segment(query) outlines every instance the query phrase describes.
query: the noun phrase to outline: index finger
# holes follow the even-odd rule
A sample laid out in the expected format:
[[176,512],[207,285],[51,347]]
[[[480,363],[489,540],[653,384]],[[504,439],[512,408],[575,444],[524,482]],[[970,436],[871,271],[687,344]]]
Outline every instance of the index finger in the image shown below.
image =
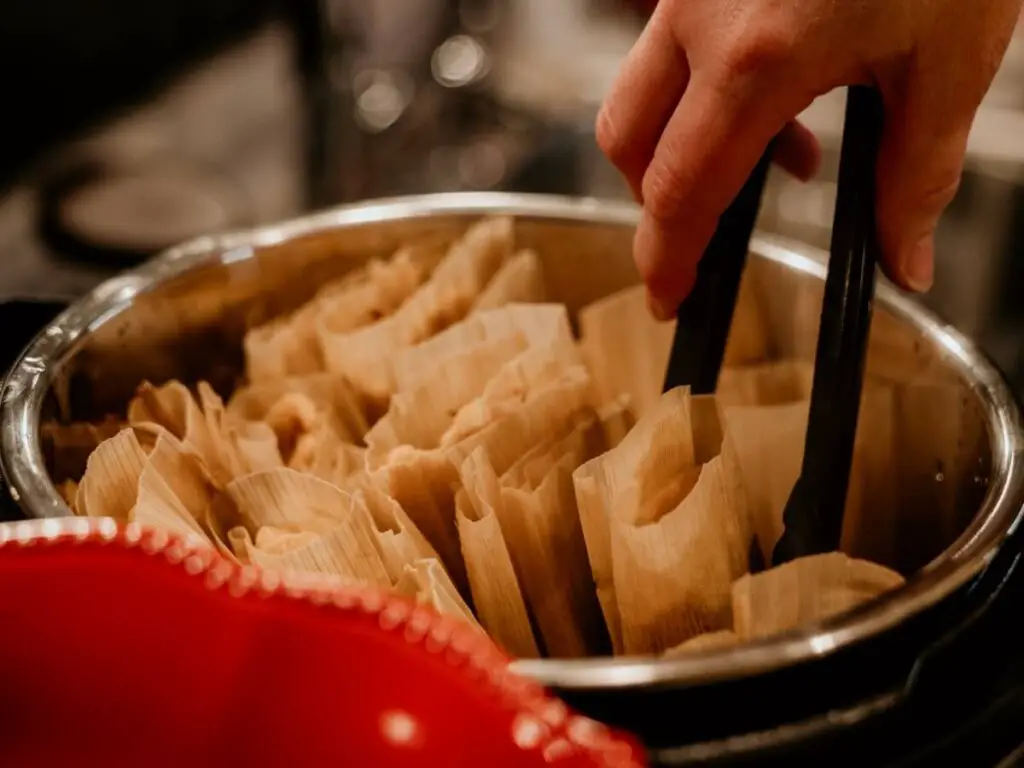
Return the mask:
[[696,72],[683,98],[666,127],[642,182],[644,210],[634,243],[634,255],[640,273],[648,287],[657,314],[671,315],[692,286],[697,264],[713,233],[719,218],[738,193],[771,140],[801,108],[787,103],[776,93],[757,89],[764,86],[752,78],[727,81]]

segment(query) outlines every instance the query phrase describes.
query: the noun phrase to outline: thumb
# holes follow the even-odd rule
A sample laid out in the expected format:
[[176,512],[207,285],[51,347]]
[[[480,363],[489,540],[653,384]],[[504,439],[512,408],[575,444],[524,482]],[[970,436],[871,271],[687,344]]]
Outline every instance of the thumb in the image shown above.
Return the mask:
[[883,258],[883,267],[890,278],[905,289],[923,293],[931,288],[934,268],[934,235],[943,211],[953,199],[959,186],[968,136],[977,104],[958,104],[955,109],[947,102],[940,108],[934,95],[930,95],[922,88],[912,88],[898,97],[886,93],[886,122],[877,168],[877,212],[878,232]]

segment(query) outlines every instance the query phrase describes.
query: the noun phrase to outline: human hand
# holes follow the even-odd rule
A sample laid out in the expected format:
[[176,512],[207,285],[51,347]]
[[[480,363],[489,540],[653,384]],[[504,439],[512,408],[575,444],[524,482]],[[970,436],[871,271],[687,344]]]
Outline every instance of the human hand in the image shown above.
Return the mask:
[[957,191],[971,122],[1006,50],[1022,5],[1018,0],[661,0],[628,58],[597,119],[598,144],[627,179],[644,212],[634,241],[634,257],[648,291],[652,313],[668,320],[693,286],[697,263],[715,229],[719,217],[736,195],[773,136],[779,136],[774,159],[797,177],[806,179],[815,174],[821,153],[815,137],[794,119],[818,96],[844,85],[869,84],[880,88],[887,113],[877,172],[877,223],[886,275],[908,290],[925,291],[932,285],[934,234],[940,215]]

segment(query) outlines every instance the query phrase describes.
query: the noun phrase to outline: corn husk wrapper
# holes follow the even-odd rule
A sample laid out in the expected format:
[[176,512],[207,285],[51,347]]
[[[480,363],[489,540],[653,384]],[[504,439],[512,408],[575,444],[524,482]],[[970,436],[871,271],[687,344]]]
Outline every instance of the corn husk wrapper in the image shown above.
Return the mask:
[[459,410],[482,394],[487,385],[508,363],[530,347],[573,346],[572,332],[564,305],[511,305],[500,309],[480,312],[429,340],[396,355],[394,363],[398,393],[392,397],[388,412],[366,436],[369,468],[376,469],[386,463],[390,452],[401,446],[427,450],[438,447]]
[[211,472],[216,473],[221,468],[216,460],[217,451],[206,416],[188,388],[179,381],[171,381],[161,386],[155,386],[149,382],[142,382],[127,409],[129,425],[156,425],[170,433],[188,449],[208,463]]
[[456,494],[456,518],[462,553],[478,616],[491,637],[511,655],[521,658],[536,658],[540,655],[531,624],[524,596],[494,508],[500,503],[500,485],[483,449],[478,449],[465,463],[462,471],[464,488]]
[[460,484],[457,468],[479,447],[485,448],[496,473],[503,473],[522,455],[552,432],[565,431],[583,409],[589,407],[592,394],[589,377],[581,367],[568,370],[563,379],[533,392],[527,402],[517,409],[505,409],[499,417],[479,431],[452,444],[430,451],[395,451],[391,460],[378,474],[380,480],[438,551],[457,586],[464,588],[467,584],[461,553],[463,549],[455,525],[455,501],[453,489]]
[[232,562],[242,565],[248,564],[248,560],[239,557],[231,537],[232,530],[243,530],[237,510],[229,497],[223,494],[214,497],[201,519],[202,527],[221,556]]
[[622,646],[625,654],[657,653],[678,644],[683,639],[729,626],[728,595],[723,585],[748,569],[749,528],[736,512],[730,499],[739,493],[731,486],[719,458],[703,466],[695,483],[680,504],[655,522],[647,525],[632,525],[613,519],[611,536],[614,584],[618,611],[622,621]]
[[[696,635],[729,627],[729,590],[734,579],[746,572],[751,535],[744,500],[721,457],[700,466],[697,461],[691,398],[685,388],[667,392],[658,405],[615,449],[579,468],[574,476],[584,535],[599,597],[616,652],[631,654],[660,653]],[[701,429],[701,455],[716,452],[707,443],[714,431],[705,424]],[[714,415],[714,409],[701,405],[701,420]]]
[[[451,463],[458,465],[461,488],[456,497],[459,540],[473,597],[484,626],[512,653],[523,656],[538,654],[527,598],[538,610],[539,635],[554,644],[550,652],[570,656],[583,654],[598,617],[588,590],[580,589],[578,569],[586,564],[569,478],[574,467],[591,452],[596,452],[607,438],[590,405],[592,394],[590,377],[581,365],[566,368],[566,359],[557,346],[530,350],[508,364],[480,398],[481,402],[517,404],[494,408],[495,419],[448,448]],[[614,424],[618,414],[610,414],[609,422]]]
[[[639,416],[656,407],[661,395],[675,328],[674,324],[655,321],[648,309],[645,286],[634,286],[597,301],[582,309],[579,317],[583,350],[602,399],[607,401],[625,392],[629,395]],[[767,329],[762,320],[762,309],[752,281],[745,278],[742,283],[726,351],[724,364],[728,367],[761,363],[768,359],[770,346]]]
[[[973,473],[981,423],[964,407],[968,396],[961,387],[942,384],[881,384],[876,380],[866,383],[862,399],[841,538],[841,550],[848,555],[907,571],[922,567],[930,556],[953,538],[965,523],[963,509],[976,509],[975,498],[962,495],[980,487]],[[773,406],[729,408],[725,410],[726,435],[723,450],[735,461],[763,558],[767,563],[783,528],[782,519],[785,504],[799,474],[807,425],[807,402]]]
[[458,471],[443,453],[436,451],[396,451],[387,465],[372,476],[374,480],[400,505],[438,554],[456,585],[463,594],[468,594],[468,587],[455,524],[455,511],[454,490],[458,482]]
[[[371,260],[361,272],[361,278],[324,289],[319,296],[320,312],[318,320],[326,331],[340,333],[364,327],[392,314],[402,306],[428,278],[445,252],[436,242],[401,247],[389,261]],[[313,333],[305,338],[316,344],[316,332],[313,328]]]
[[547,293],[543,273],[539,258],[535,252],[530,250],[524,250],[516,253],[505,262],[475,301],[472,308],[473,312],[495,309],[513,303],[540,303],[546,301]]
[[598,418],[583,418],[566,437],[528,452],[501,478],[500,499],[496,512],[502,532],[516,568],[516,572],[547,655],[558,658],[577,658],[606,650],[607,636],[593,586],[588,577],[589,565],[571,475],[578,466],[607,449],[609,436]]
[[198,540],[211,543],[203,528],[172,489],[163,475],[152,464],[148,463],[139,476],[138,491],[135,505],[130,514],[130,520],[148,527],[164,530],[190,540]]
[[903,584],[904,580],[899,574],[870,562],[852,559],[841,553],[836,552],[799,559],[762,573],[742,577],[733,585],[732,596],[734,632],[742,640],[758,639],[781,633],[805,624],[824,620],[849,610]]
[[225,490],[235,504],[247,527],[257,531],[267,526],[285,529],[292,525],[318,532],[329,530],[335,523],[351,515],[352,498],[329,482],[288,468],[275,468],[246,475],[232,481]]
[[635,286],[602,299],[582,309],[579,316],[583,353],[593,377],[601,400],[607,402],[624,393],[628,395],[638,416],[642,417],[656,407],[660,398],[674,332],[674,325],[655,321],[647,307],[645,287]]
[[317,331],[322,327],[334,333],[349,331],[367,325],[393,313],[426,279],[436,263],[437,243],[426,243],[402,248],[387,262],[375,261],[324,287],[313,299],[291,315],[277,319],[248,331],[244,343],[247,377],[250,382],[265,383],[293,377],[303,377],[325,371],[325,365]]
[[197,386],[198,402],[184,385],[174,380],[158,387],[143,383],[128,408],[129,424],[138,430],[150,430],[157,434],[164,429],[182,444],[183,448],[199,457],[204,470],[218,486],[223,487],[235,477],[254,471],[283,466],[276,435],[267,423],[233,419],[228,416],[221,399],[204,381]]
[[290,455],[290,450],[285,450],[285,446],[293,446],[298,439],[326,420],[342,441],[353,444],[360,444],[368,428],[360,403],[345,379],[329,374],[313,374],[309,376],[274,380],[244,387],[235,392],[227,406],[227,413],[241,421],[266,421],[276,434],[284,456]]
[[410,390],[400,392],[392,396],[388,411],[365,436],[368,448],[367,464],[370,469],[378,469],[387,463],[390,452],[403,446],[426,450],[438,447],[444,434],[450,427],[455,416],[461,408],[478,396],[509,359],[513,358],[527,347],[526,338],[519,332],[509,336],[471,346],[466,351],[443,360],[434,367],[434,376],[424,378],[423,383]]
[[589,385],[590,380],[575,344],[568,340],[558,340],[551,344],[529,348],[503,366],[486,385],[480,396],[459,409],[440,439],[440,446],[450,446],[476,434],[505,415],[522,407],[533,392],[564,382],[573,381],[584,387]]
[[551,430],[562,428],[573,420],[575,413],[592,403],[592,386],[585,368],[571,363],[572,342],[557,341],[546,346],[529,349],[504,364],[476,401],[471,401],[450,416],[451,426],[439,438],[440,446],[428,449],[416,449],[403,445],[389,452],[386,463],[375,473],[384,487],[400,504],[438,552],[460,590],[467,586],[456,528],[454,488],[459,482],[457,467],[479,446],[486,446],[494,463],[503,471]]
[[75,507],[79,514],[85,516],[105,516],[127,522],[137,499],[139,479],[146,466],[147,458],[132,430],[127,429],[102,442],[90,456],[86,469],[78,488]]
[[217,477],[226,481],[251,473],[282,467],[283,463],[278,446],[277,436],[269,425],[263,422],[239,421],[229,417],[221,399],[206,382],[199,382],[197,391],[212,445],[210,463],[219,470]]
[[[560,435],[554,429],[510,465],[507,460],[492,461],[487,447],[479,446],[460,465],[462,505],[458,522],[461,543],[474,599],[482,616],[487,615],[496,635],[503,636],[507,647],[517,647],[522,654],[540,646],[548,656],[572,658],[606,650],[608,641],[593,588],[587,577],[588,563],[572,482],[572,473],[579,464],[617,443],[620,432],[633,418],[624,403],[615,403],[603,409],[600,415],[584,408]],[[487,567],[489,562],[505,563],[507,554],[509,568],[502,566],[497,575]],[[525,641],[529,629],[533,647]]]
[[308,531],[282,531],[271,528],[262,530],[273,534],[277,538],[261,540],[257,538],[255,546],[248,547],[248,560],[253,564],[270,571],[329,575],[339,577],[344,583],[363,583],[389,588],[392,584],[378,552],[376,551],[369,531],[361,520],[344,520],[326,533],[318,534]]
[[510,219],[488,219],[472,227],[460,241],[454,244],[429,279],[391,316],[353,331],[337,332],[326,326],[318,329],[327,371],[346,377],[368,404],[367,408],[383,410],[395,387],[392,357],[399,351],[431,337],[466,316],[477,296],[512,252],[512,225]]
[[[392,582],[396,584],[407,575],[408,568],[420,562],[440,562],[438,554],[398,503],[375,484],[369,476],[363,475],[354,499],[355,503],[365,508],[374,524],[374,534],[384,563]],[[437,577],[432,577],[432,582],[440,583]],[[445,573],[445,578],[450,584],[450,579]]]
[[703,634],[693,638],[665,652],[662,657],[668,659],[677,658],[692,654],[708,652],[732,647],[741,642],[739,638],[732,630],[720,630],[720,631]]
[[242,526],[236,526],[229,530],[227,534],[227,540],[233,557],[240,563],[244,565],[252,564],[249,557],[250,549],[255,545],[248,530]]
[[725,433],[721,452],[736,469],[738,482],[746,499],[746,507],[751,526],[765,562],[770,564],[774,547],[783,532],[782,513],[800,471],[807,426],[808,403],[803,402],[786,405],[727,408],[723,414]]
[[250,330],[246,333],[243,343],[246,361],[246,373],[250,382],[264,382],[293,377],[301,377],[319,372],[324,369],[322,355],[314,335],[319,306],[315,303],[304,306],[288,317],[279,318]]
[[381,546],[377,540],[374,520],[365,506],[328,482],[284,467],[249,475],[233,481],[227,488],[248,528],[258,530],[255,545],[248,547],[248,560],[265,569],[328,574],[387,587],[392,585]]
[[411,392],[437,376],[437,371],[453,358],[460,356],[487,342],[495,342],[520,333],[527,347],[548,345],[563,340],[573,340],[567,309],[561,304],[511,304],[499,309],[478,312],[430,339],[396,354],[393,365],[397,392]]
[[395,585],[396,592],[411,598],[419,605],[427,605],[440,613],[457,617],[476,627],[480,627],[474,614],[464,601],[440,562],[435,559],[421,559],[406,565],[402,575]]
[[342,441],[336,431],[326,424],[321,424],[299,438],[289,458],[287,467],[304,472],[329,482],[345,490],[351,490],[358,482],[360,476],[365,474],[367,449]]
[[76,493],[75,508],[79,515],[111,517],[122,522],[136,522],[199,542],[211,544],[199,521],[199,517],[205,513],[214,492],[194,456],[168,435],[161,436],[149,456],[142,448],[133,430],[126,429],[101,443],[88,460],[87,467]]

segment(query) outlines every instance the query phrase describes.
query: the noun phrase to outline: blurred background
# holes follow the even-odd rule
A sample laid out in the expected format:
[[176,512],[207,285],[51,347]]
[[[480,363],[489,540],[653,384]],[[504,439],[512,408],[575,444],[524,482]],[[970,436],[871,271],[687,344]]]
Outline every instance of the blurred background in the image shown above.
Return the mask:
[[[646,2],[623,0],[98,0],[3,0],[0,11],[0,296],[72,296],[145,257],[194,234],[256,225],[341,202],[402,193],[462,190],[511,190],[625,198],[628,192],[594,145],[593,126],[597,108],[642,24]],[[1024,380],[1024,305],[1018,296],[1024,277],[1024,116],[1024,38],[1019,33],[973,130],[965,181],[941,228],[937,285],[926,301],[942,315],[982,342],[1013,379]],[[840,94],[818,100],[804,116],[826,146],[826,166],[818,181],[803,186],[774,171],[760,227],[827,247],[843,101]]]

